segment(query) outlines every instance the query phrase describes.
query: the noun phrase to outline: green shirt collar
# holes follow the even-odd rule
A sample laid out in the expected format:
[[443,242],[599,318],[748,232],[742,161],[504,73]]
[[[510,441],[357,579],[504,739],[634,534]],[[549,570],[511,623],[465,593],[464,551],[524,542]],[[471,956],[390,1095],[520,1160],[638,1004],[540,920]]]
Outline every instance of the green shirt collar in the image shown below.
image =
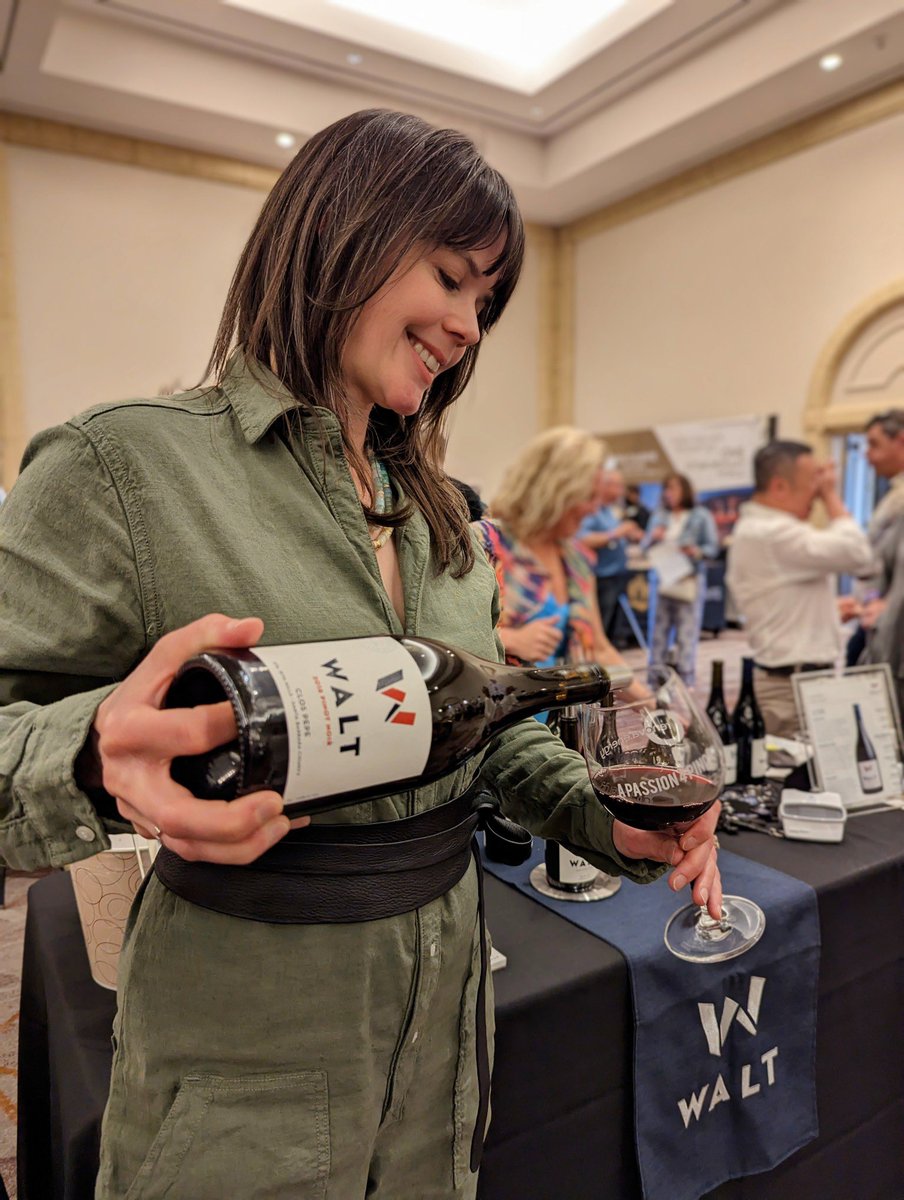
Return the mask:
[[339,420],[331,410],[321,407],[300,405],[283,384],[270,370],[257,360],[247,360],[241,350],[236,349],[229,360],[220,387],[234,411],[246,440],[252,444],[260,440],[280,417],[291,411],[297,411],[304,426],[313,417],[328,434],[341,434]]

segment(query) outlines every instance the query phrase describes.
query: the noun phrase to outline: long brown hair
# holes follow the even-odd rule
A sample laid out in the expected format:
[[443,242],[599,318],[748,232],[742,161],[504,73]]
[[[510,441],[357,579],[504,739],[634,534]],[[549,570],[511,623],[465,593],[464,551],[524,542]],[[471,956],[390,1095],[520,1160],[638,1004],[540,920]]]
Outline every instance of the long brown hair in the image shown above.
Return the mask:
[[[446,246],[459,250],[483,249],[505,234],[505,248],[490,270],[499,272],[492,299],[479,315],[482,334],[497,322],[517,282],[523,259],[523,225],[514,195],[503,177],[484,161],[473,142],[458,131],[434,128],[415,116],[384,110],[367,110],[350,115],[313,136],[289,164],[269,194],[235,271],[206,373],[221,381],[233,346],[239,346],[252,369],[255,360],[272,370],[300,405],[324,405],[340,418],[348,459],[364,481],[371,477],[366,463],[344,434],[349,412],[341,368],[343,348],[362,306],[377,293],[411,251]],[[471,569],[473,555],[464,502],[442,469],[445,413],[470,381],[480,344],[469,346],[459,363],[436,377],[416,414],[406,417],[374,406],[366,440],[427,519],[435,544],[437,570],[445,570],[455,561],[457,575]],[[409,508],[379,518],[381,524],[400,524],[410,516]]]
[[679,507],[684,510],[692,510],[696,504],[696,498],[693,486],[689,478],[683,474],[675,472],[666,475],[663,481],[663,490],[671,481],[677,481],[680,490]]

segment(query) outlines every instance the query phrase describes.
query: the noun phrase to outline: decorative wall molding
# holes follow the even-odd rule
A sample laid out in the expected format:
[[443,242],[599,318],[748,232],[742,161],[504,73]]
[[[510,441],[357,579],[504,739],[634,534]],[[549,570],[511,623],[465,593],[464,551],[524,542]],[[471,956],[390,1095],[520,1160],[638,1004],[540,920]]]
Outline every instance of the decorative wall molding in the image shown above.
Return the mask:
[[658,183],[571,223],[568,227],[575,239],[580,241],[648,214],[740,176],[904,112],[904,79],[900,79],[747,143]]
[[268,167],[205,153],[192,151],[153,141],[105,133],[79,126],[0,111],[0,142],[58,153],[76,155],[145,169],[268,191],[278,178],[279,172]]
[[558,229],[556,238],[557,264],[555,280],[555,310],[553,314],[553,343],[556,349],[555,360],[552,366],[552,404],[547,425],[570,424],[574,421],[575,303],[575,241],[568,229]]
[[[560,228],[529,224],[526,232],[540,255],[540,334],[537,359],[540,429],[574,420],[574,285],[576,245],[581,241],[775,162],[904,112],[904,80],[898,80],[728,152]],[[268,192],[279,172],[260,165],[175,147],[162,143],[100,132],[74,125],[0,111],[0,363],[0,438],[4,484],[9,485],[17,468],[8,461],[16,458],[22,442],[21,378],[18,362],[18,334],[15,319],[15,290],[10,256],[8,200],[3,177],[3,143],[101,160]],[[815,431],[830,428],[819,415],[827,405],[814,399],[822,364],[817,370],[807,407],[807,427]],[[833,405],[831,422],[842,420],[842,406]]]
[[819,442],[824,450],[831,435],[861,431],[871,417],[889,405],[888,397],[875,390],[868,398],[852,401],[839,394],[837,385],[844,374],[850,375],[852,369],[851,356],[858,351],[869,351],[869,331],[874,328],[877,334],[884,319],[899,308],[904,319],[904,279],[899,279],[867,297],[846,316],[824,347],[817,361],[811,379],[804,415],[804,429]]
[[[566,299],[563,291],[563,307],[572,312],[575,246],[580,242],[778,161],[887,119],[904,113],[904,78],[859,96],[730,151],[573,222],[561,231],[560,252],[567,260],[560,264],[559,277],[571,279],[571,288]],[[573,415],[574,341],[564,330],[556,341],[560,356],[556,370],[561,386],[569,389],[559,411]],[[815,432],[821,439],[828,438],[828,425]],[[810,419],[813,389],[805,418]],[[840,409],[835,409],[833,419],[840,418]],[[858,423],[851,420],[848,430]]]
[[6,151],[0,143],[0,483],[7,491],[16,477],[25,440],[23,411],[20,348],[12,255]]

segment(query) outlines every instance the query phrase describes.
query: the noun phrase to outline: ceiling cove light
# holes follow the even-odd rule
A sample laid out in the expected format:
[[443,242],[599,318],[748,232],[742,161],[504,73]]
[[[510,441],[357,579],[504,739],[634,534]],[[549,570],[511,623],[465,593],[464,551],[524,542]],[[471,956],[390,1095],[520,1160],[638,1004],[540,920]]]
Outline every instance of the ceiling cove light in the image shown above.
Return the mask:
[[842,64],[843,60],[840,54],[833,52],[823,55],[819,61],[819,65],[823,71],[830,72],[839,68]]
[[435,7],[418,0],[328,0],[329,4],[422,35],[443,40],[521,68],[534,69],[540,67],[553,55],[569,46],[626,4],[626,0],[559,0],[554,4],[542,0],[456,0],[454,21],[444,21],[439,32]]
[[280,148],[287,149],[294,147],[296,139],[290,132],[278,132],[275,137],[275,142]]
[[[378,73],[388,64],[372,58],[372,52],[510,90],[534,99],[542,90],[668,10],[693,0],[455,0],[444,7],[419,0],[219,0],[220,4],[253,13],[262,18],[338,40],[341,47],[336,61],[359,68],[348,56],[360,52],[363,62]],[[729,0],[707,0],[707,5],[725,6]]]

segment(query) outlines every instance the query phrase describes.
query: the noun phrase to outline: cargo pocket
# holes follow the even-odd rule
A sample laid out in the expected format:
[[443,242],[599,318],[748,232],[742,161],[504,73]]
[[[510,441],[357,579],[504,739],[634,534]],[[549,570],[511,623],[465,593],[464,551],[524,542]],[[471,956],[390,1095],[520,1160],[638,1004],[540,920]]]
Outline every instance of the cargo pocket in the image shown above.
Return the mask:
[[129,1188],[125,1200],[222,1200],[245,1197],[261,1200],[285,1200],[290,1197],[318,1200],[325,1197],[330,1165],[329,1114],[326,1072],[307,1071],[294,1073],[228,1077],[198,1074],[185,1077],[138,1173]]
[[[472,1140],[479,1107],[479,1085],[477,1067],[477,1033],[476,1016],[480,969],[479,928],[475,931],[470,973],[463,993],[459,1026],[459,1052],[454,1097],[454,1113],[453,1181],[456,1188],[462,1188],[473,1176],[470,1165]],[[490,1069],[493,1065],[495,1020],[492,982],[490,976],[491,940],[487,932],[487,975],[486,998],[487,1033]],[[487,1126],[491,1116],[488,1109]]]

